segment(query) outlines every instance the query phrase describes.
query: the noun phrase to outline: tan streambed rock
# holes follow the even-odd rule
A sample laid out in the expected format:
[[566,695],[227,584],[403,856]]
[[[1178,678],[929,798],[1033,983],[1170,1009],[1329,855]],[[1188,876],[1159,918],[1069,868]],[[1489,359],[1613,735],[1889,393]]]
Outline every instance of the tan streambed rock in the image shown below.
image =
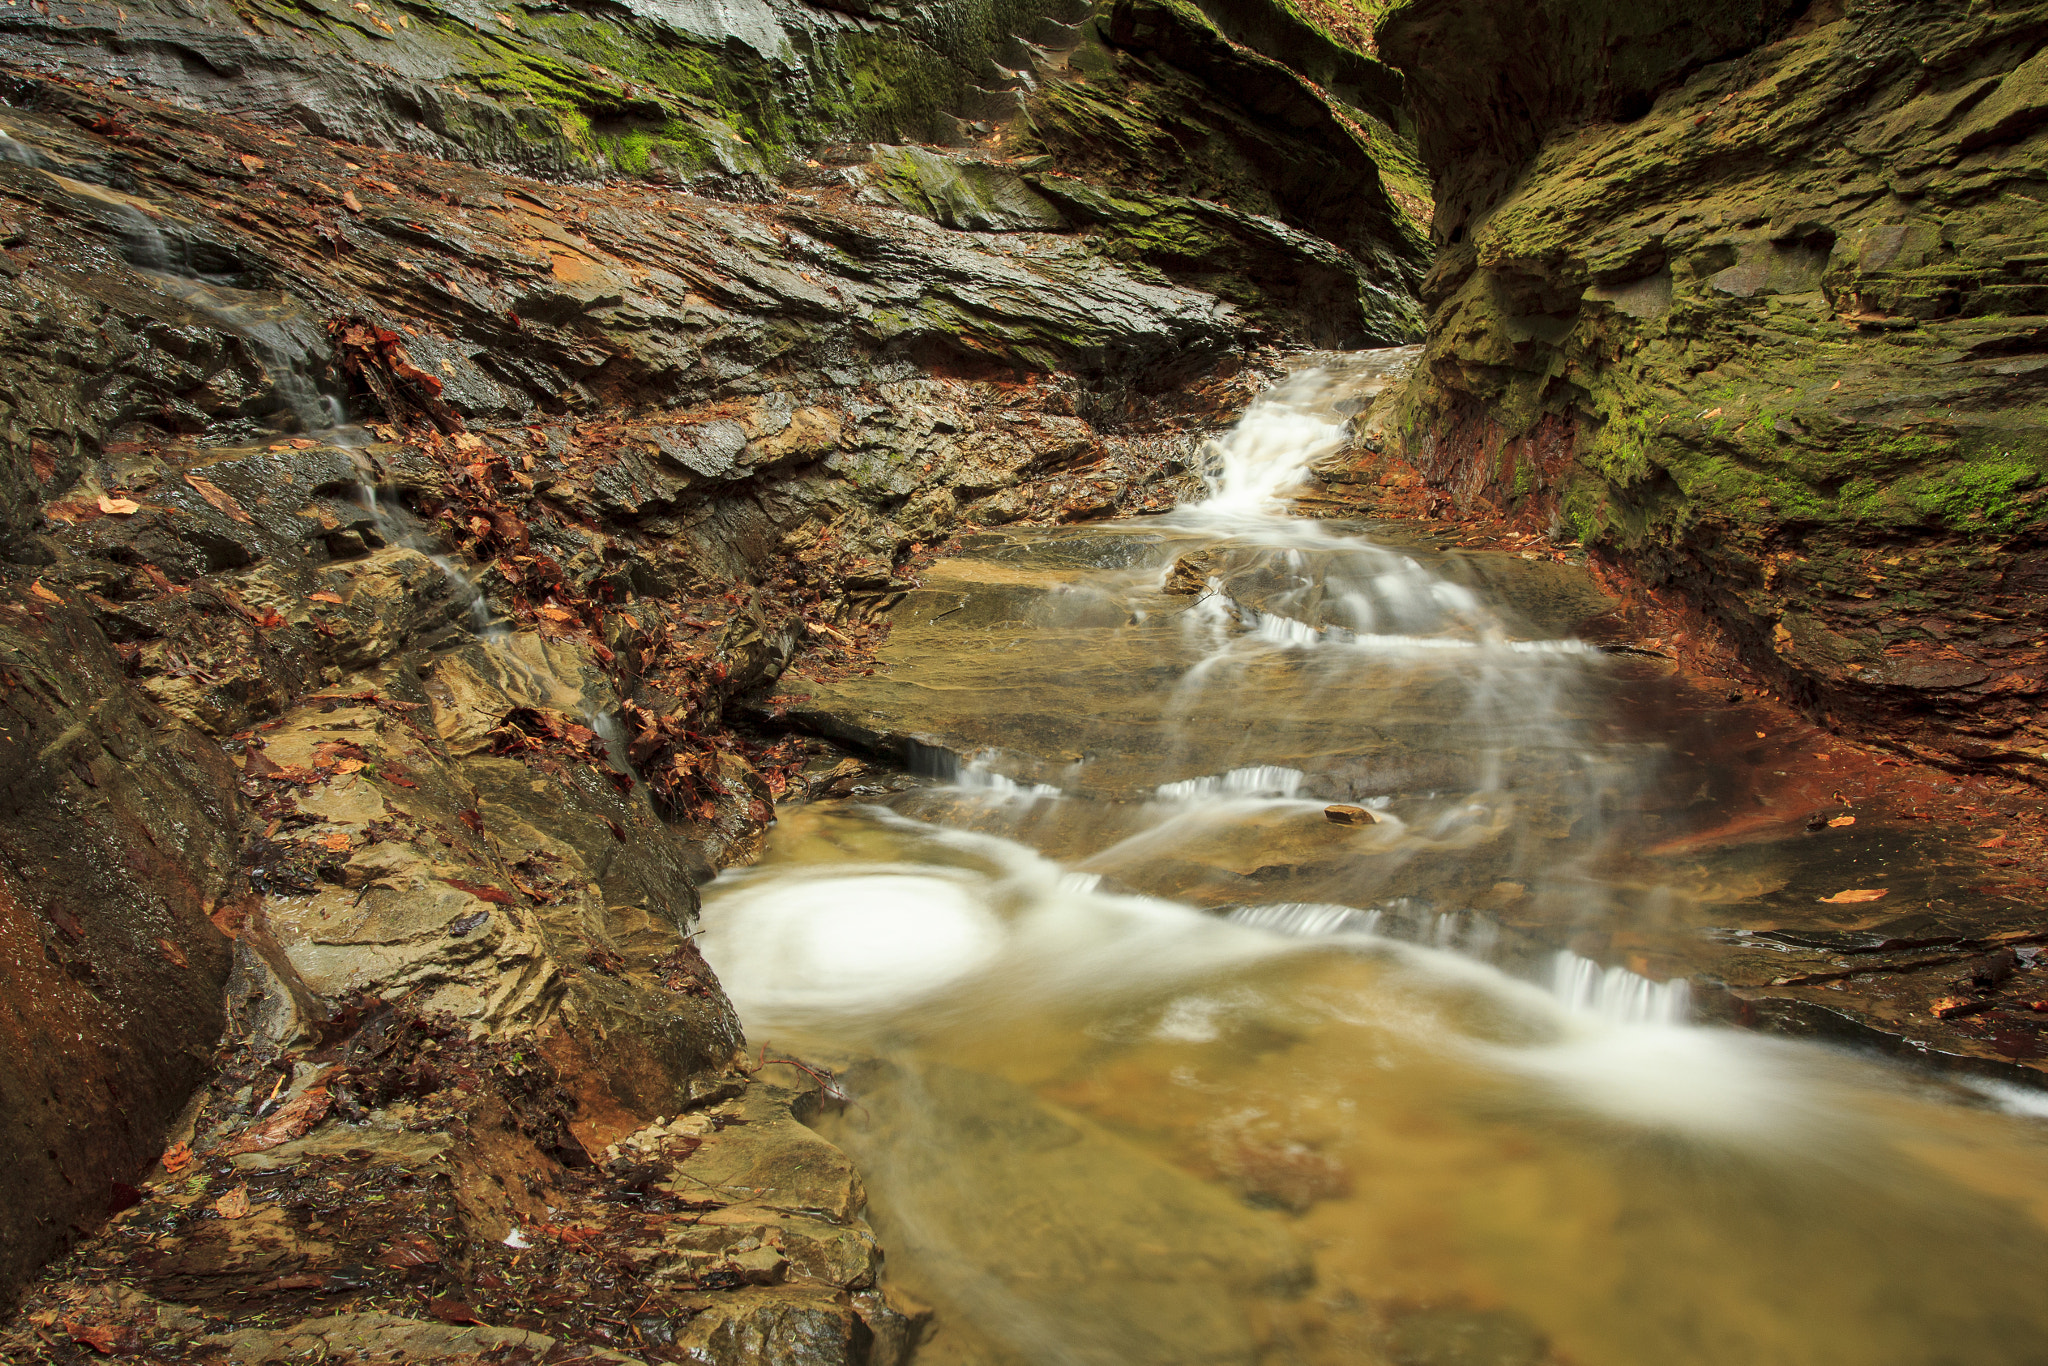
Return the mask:
[[[1314,649],[1285,650],[1321,620],[1332,556],[1207,544],[1186,530],[1142,522],[981,538],[898,604],[875,674],[803,682],[787,713],[824,733],[960,780],[891,799],[900,813],[1017,838],[1106,884],[1218,909],[1302,904],[1378,912],[1380,932],[1466,948],[1522,974],[1546,979],[1561,948],[1656,978],[1692,977],[1698,1009],[1720,1019],[1844,1040],[2028,1081],[2048,1062],[2048,1016],[2030,1004],[2048,995],[2031,950],[2048,942],[2025,851],[2039,848],[2010,792],[1942,780],[1797,719],[1747,686],[1688,673],[1650,648],[1573,655],[1491,680],[1467,653],[1390,645],[1384,657],[1317,664]],[[1517,636],[1612,632],[1605,599],[1582,568],[1513,556],[1448,554],[1394,531],[1386,546],[1495,603]],[[1263,609],[1287,617],[1286,633],[1232,666],[1201,663],[1224,640],[1254,640]],[[1174,813],[1176,784],[1208,793],[1295,799]],[[1973,963],[2002,950],[2024,950],[2017,973],[1988,988],[1972,984]],[[1323,815],[1329,803],[1370,808],[1371,825],[1336,824]]]

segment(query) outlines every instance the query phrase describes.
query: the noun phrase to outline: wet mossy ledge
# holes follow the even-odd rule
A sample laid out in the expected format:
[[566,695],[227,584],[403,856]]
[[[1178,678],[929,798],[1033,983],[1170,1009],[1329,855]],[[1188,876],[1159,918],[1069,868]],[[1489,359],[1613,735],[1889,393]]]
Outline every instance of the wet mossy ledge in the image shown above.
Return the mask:
[[1379,27],[1381,55],[1408,75],[1420,145],[1436,179],[1435,263],[1423,290],[1430,342],[1402,406],[1403,448],[1444,500],[1492,503],[1563,540],[1580,540],[1654,590],[1674,590],[1718,624],[1745,657],[1816,713],[1948,764],[1990,765],[2036,782],[2048,777],[2048,623],[2041,617],[2048,576],[2048,120],[2048,5],[1778,4],[1477,7],[1409,0]]

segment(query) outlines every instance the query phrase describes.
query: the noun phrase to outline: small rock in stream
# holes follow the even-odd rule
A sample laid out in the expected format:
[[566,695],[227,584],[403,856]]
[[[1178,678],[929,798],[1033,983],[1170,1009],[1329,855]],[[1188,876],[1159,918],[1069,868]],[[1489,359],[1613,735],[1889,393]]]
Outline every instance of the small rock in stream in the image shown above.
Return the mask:
[[1338,825],[1361,826],[1372,825],[1378,823],[1377,815],[1365,807],[1347,804],[1332,804],[1324,808],[1324,813],[1327,820]]

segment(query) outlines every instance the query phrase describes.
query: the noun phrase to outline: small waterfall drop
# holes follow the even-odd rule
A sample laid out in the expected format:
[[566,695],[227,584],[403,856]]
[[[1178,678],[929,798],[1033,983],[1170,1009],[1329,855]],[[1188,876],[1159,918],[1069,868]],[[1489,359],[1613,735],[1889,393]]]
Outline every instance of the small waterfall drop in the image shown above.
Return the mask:
[[1299,482],[1312,462],[1339,449],[1349,436],[1348,421],[1326,408],[1332,377],[1320,368],[1301,371],[1260,396],[1234,427],[1206,449],[1209,497],[1203,502],[1183,507],[1182,512],[1209,518],[1269,514],[1275,510],[1278,497]]

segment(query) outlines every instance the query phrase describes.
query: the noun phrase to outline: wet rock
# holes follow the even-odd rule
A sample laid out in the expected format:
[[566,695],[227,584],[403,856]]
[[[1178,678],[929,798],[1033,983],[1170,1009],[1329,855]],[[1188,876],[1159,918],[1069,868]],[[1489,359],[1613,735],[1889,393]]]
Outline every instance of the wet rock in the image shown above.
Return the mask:
[[161,1134],[202,1079],[222,1025],[220,1001],[229,966],[229,945],[209,919],[247,894],[237,873],[235,772],[224,755],[127,684],[120,660],[72,593],[36,596],[32,583],[15,586],[0,603],[0,655],[7,719],[0,727],[0,843],[8,869],[0,884],[0,923],[11,965],[4,988],[5,1043],[0,1045],[0,1127],[13,1151],[10,1216],[0,1222],[0,1294],[11,1294],[36,1267],[115,1208],[118,1184],[133,1184],[161,1150]]
[[[1957,36],[1912,4],[1824,12],[1791,5],[1653,5],[1596,14],[1539,6],[1500,12],[1415,0],[1388,17],[1380,50],[1412,80],[1423,152],[1437,173],[1436,264],[1425,287],[1432,341],[1403,406],[1406,461],[1443,506],[1497,506],[1535,530],[1594,546],[1651,592],[1672,592],[1713,622],[1745,661],[1823,715],[1926,756],[2037,781],[2048,771],[2048,736],[2038,724],[2042,654],[2037,620],[2048,479],[2037,436],[2047,419],[2028,383],[2041,299],[2032,258],[1992,244],[2035,240],[2039,216],[1999,217],[2004,185],[2031,182],[2036,150],[2020,110],[2038,104],[2033,10]],[[1934,48],[1948,76],[1930,87],[1905,54]],[[1996,88],[1999,111],[1975,101]]]
[[1378,818],[1372,811],[1364,807],[1346,804],[1333,804],[1324,808],[1324,817],[1333,824],[1346,825],[1371,825],[1377,823]]

